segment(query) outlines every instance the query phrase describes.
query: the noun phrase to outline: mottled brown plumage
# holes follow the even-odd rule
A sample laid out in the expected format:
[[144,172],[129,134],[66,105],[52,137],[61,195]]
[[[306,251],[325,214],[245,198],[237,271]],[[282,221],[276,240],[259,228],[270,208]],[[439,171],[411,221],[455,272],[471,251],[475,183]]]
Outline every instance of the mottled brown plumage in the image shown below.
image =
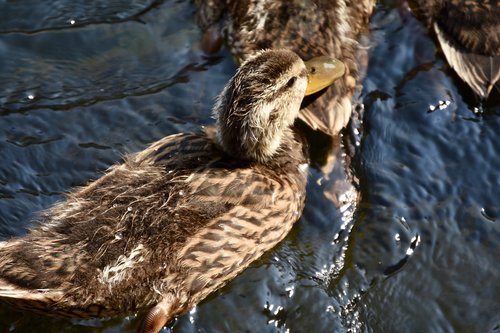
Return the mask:
[[431,29],[435,32],[444,53],[451,66],[464,81],[481,97],[487,97],[500,78],[500,6],[497,0],[474,1],[470,0],[414,0],[414,12],[423,19]]
[[344,0],[245,0],[241,1],[231,0],[194,0],[198,8],[197,15],[199,24],[210,42],[214,39],[214,31],[220,31],[226,36],[228,48],[239,63],[258,50],[272,48],[287,48],[293,50],[303,59],[309,59],[316,56],[328,55],[345,63],[348,69],[346,75],[324,92],[306,99],[306,105],[299,117],[313,129],[318,129],[330,135],[336,135],[349,121],[351,114],[351,100],[359,78],[357,55],[359,48],[358,40],[361,33],[367,30],[368,21],[374,6],[375,0],[348,1]]
[[194,134],[178,134],[164,138],[142,152],[127,157],[123,164],[112,167],[102,178],[68,195],[67,199],[43,213],[37,226],[26,235],[0,243],[0,298],[21,307],[69,317],[104,317],[151,308],[141,328],[142,332],[157,332],[171,317],[186,311],[232,278],[285,237],[302,212],[307,174],[307,162],[302,141],[290,128],[297,115],[307,87],[307,72],[303,61],[291,51],[275,50],[260,53],[245,62],[220,95],[214,109],[217,120],[217,130]]

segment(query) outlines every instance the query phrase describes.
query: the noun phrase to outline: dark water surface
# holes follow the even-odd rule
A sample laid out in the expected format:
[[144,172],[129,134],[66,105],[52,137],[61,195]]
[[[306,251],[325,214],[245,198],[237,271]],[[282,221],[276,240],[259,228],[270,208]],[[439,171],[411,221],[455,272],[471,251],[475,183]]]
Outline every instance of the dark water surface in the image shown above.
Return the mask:
[[[497,96],[482,107],[451,71],[426,30],[408,11],[390,3],[379,5],[373,18],[369,66],[359,100],[364,104],[363,135],[355,167],[361,186],[361,201],[353,214],[349,204],[338,209],[326,198],[330,181],[322,185],[319,172],[312,171],[305,213],[288,238],[223,289],[169,326],[166,331],[185,332],[500,332],[500,142],[500,104]],[[144,149],[151,142],[169,134],[194,130],[212,123],[210,111],[214,98],[236,69],[227,51],[214,58],[206,58],[199,48],[200,32],[193,20],[193,5],[188,1],[66,1],[0,1],[0,238],[25,234],[35,213],[62,199],[64,193],[97,177],[126,153]],[[105,320],[82,321],[53,318],[15,310],[0,303],[0,332],[133,332],[138,321],[135,316]]]

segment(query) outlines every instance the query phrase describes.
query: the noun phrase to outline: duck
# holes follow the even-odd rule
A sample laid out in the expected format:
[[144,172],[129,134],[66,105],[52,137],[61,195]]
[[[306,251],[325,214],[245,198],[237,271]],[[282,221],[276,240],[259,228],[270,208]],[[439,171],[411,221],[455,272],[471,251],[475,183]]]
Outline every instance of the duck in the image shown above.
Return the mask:
[[261,51],[245,60],[217,98],[213,110],[216,121],[215,128],[193,133],[183,133],[167,136],[140,152],[126,156],[123,163],[113,166],[100,178],[68,194],[66,199],[43,212],[27,234],[0,242],[0,300],[21,308],[59,316],[75,318],[100,318],[146,311],[137,332],[155,333],[176,316],[184,313],[229,281],[284,238],[299,218],[304,206],[308,161],[305,141],[293,125],[305,95],[315,93],[345,74],[344,64],[328,56],[311,60],[315,70],[292,51],[285,49]]
[[375,5],[375,0],[350,1],[346,0],[292,0],[237,0],[194,0],[196,20],[202,31],[202,49],[209,54],[217,52],[224,43],[238,64],[260,49],[285,48],[293,50],[303,59],[307,60],[320,55],[327,55],[340,60],[346,65],[345,75],[338,80],[330,87],[305,98],[299,118],[310,129],[321,132],[331,137],[338,137],[339,133],[347,126],[352,114],[354,93],[359,88],[362,77],[362,69],[366,54],[366,48],[361,41],[369,30],[368,24]]
[[435,34],[447,61],[462,80],[482,99],[487,99],[500,78],[500,5],[497,0],[474,1],[452,0],[415,0],[412,4],[413,10],[417,17],[422,18],[425,23]]

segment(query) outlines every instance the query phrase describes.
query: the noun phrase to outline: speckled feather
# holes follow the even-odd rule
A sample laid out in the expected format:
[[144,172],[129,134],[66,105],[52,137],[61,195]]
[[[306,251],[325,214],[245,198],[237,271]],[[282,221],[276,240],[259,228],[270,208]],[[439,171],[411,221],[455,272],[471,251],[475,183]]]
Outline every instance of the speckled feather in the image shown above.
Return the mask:
[[[215,288],[231,279],[251,262],[282,239],[298,218],[303,207],[306,176],[299,166],[306,162],[296,139],[285,142],[270,166],[253,163],[244,165],[230,158],[217,147],[213,138],[203,134],[183,134],[165,138],[139,154],[128,157],[126,163],[112,168],[107,174],[87,187],[69,195],[67,201],[44,212],[40,225],[25,237],[14,241],[0,243],[0,297],[23,307],[33,308],[73,317],[100,317],[135,311],[156,303],[167,292],[177,295],[186,302],[179,305],[179,312],[195,304]],[[232,256],[227,253],[241,253],[241,256]],[[187,297],[197,294],[195,299]]]
[[487,56],[500,56],[500,6],[496,0],[477,1],[467,0],[415,0],[417,15],[422,16],[430,27],[436,22],[440,28],[448,37],[451,43],[458,48],[471,52]]
[[417,16],[421,17],[436,34],[448,61],[462,79],[480,96],[487,97],[500,77],[500,6],[497,0],[474,1],[470,0],[414,0],[414,10]]
[[228,46],[237,61],[242,61],[258,50],[272,48],[287,48],[294,51],[305,60],[321,55],[329,55],[344,62],[349,72],[325,91],[306,98],[303,109],[299,117],[314,129],[318,129],[330,135],[335,135],[348,123],[351,113],[351,100],[359,78],[358,63],[356,57],[360,46],[358,42],[360,33],[365,32],[375,1],[371,0],[356,1],[334,0],[281,1],[261,0],[246,0],[240,1],[226,0],[196,1],[198,8],[197,16],[199,24],[204,31],[214,26],[223,26]]

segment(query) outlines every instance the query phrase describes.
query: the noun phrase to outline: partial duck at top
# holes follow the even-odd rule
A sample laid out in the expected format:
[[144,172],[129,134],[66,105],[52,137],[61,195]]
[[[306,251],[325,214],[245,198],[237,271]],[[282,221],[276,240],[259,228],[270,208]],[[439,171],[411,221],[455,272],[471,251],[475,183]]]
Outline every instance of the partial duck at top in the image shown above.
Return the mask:
[[361,33],[367,31],[368,22],[374,6],[375,0],[348,1],[344,0],[294,0],[290,1],[278,0],[245,0],[241,1],[231,0],[194,0],[198,8],[197,21],[205,33],[204,40],[207,49],[215,49],[220,36],[224,36],[231,52],[237,61],[241,62],[257,51],[262,49],[283,48],[291,49],[303,59],[307,60],[316,56],[327,55],[340,60],[346,65],[346,74],[331,87],[310,97],[305,99],[299,118],[311,127],[333,136],[337,135],[341,129],[345,127],[351,117],[352,97],[358,83],[359,77],[357,54],[360,48],[359,38]]
[[476,94],[483,98],[487,98],[500,79],[500,3],[496,0],[475,1],[471,0],[415,0],[410,2],[417,16],[421,17],[435,33],[445,56],[451,67],[455,70],[459,77],[469,85]]

